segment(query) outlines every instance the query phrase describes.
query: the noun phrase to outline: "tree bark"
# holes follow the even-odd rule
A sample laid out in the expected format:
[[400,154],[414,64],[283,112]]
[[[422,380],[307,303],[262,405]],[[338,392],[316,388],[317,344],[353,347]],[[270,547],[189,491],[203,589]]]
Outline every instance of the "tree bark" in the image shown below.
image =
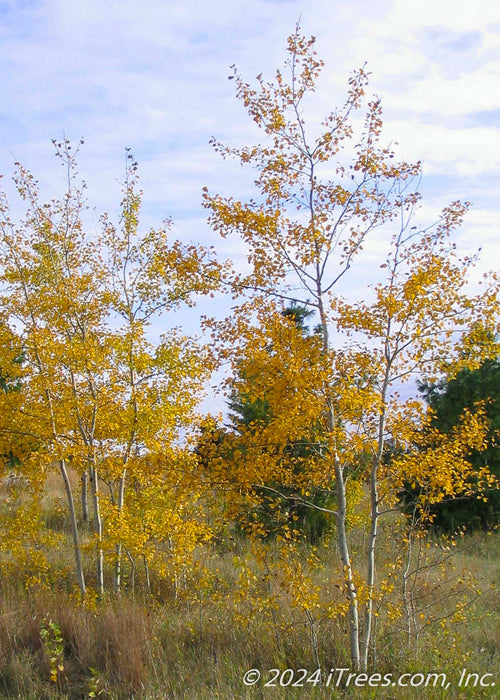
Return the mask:
[[73,546],[75,558],[76,574],[81,594],[85,597],[86,591],[85,579],[84,575],[81,552],[81,548],[78,530],[78,526],[71,485],[64,460],[59,460],[59,467],[63,480],[65,488],[68,504],[73,541]]
[[[115,560],[114,583],[114,589],[116,593],[120,593],[121,589],[122,554],[122,544],[118,543],[115,548]],[[118,484],[118,496],[117,505],[119,513],[123,510],[124,502],[125,487],[126,475],[126,468],[124,470]]]
[[102,524],[102,520],[100,510],[100,499],[98,479],[98,474],[95,465],[91,465],[89,469],[92,495],[94,515],[94,528],[97,541],[96,544],[96,580],[97,590],[101,596],[104,594],[104,556],[102,546],[102,535],[103,531]]
[[88,502],[88,472],[89,471],[85,470],[82,475],[81,480],[81,497],[82,517],[84,522],[88,523],[89,519]]
[[337,462],[335,468],[337,507],[337,516],[336,520],[337,530],[337,538],[347,591],[349,606],[349,631],[350,653],[353,672],[361,670],[360,647],[359,614],[359,605],[356,585],[354,581],[352,562],[348,544],[346,525],[346,494],[343,470]]

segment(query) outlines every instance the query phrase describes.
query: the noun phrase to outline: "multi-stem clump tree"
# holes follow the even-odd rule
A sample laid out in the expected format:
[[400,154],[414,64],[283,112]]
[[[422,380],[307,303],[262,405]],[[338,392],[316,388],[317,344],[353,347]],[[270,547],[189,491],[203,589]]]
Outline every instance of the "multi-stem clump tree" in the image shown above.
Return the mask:
[[[73,542],[77,580],[82,595],[87,592],[74,477],[80,477],[82,485],[82,516],[86,515],[86,491],[90,482],[92,544],[95,554],[97,592],[104,592],[106,555],[114,565],[114,588],[119,591],[122,583],[122,561],[124,550],[132,563],[140,556],[146,566],[158,549],[177,543],[176,552],[195,543],[199,527],[186,523],[189,509],[182,502],[182,494],[189,493],[191,506],[197,501],[192,482],[185,481],[193,460],[184,440],[195,421],[195,411],[210,364],[196,341],[172,329],[153,342],[148,334],[150,324],[167,312],[192,303],[193,295],[211,293],[219,284],[221,268],[208,249],[170,240],[170,224],[143,233],[139,223],[141,197],[137,187],[136,164],[128,156],[119,226],[103,216],[101,233],[90,237],[84,226],[85,196],[76,173],[76,152],[67,140],[55,146],[67,174],[67,188],[63,198],[43,204],[34,177],[19,164],[16,179],[17,191],[27,206],[24,221],[13,222],[5,198],[0,205],[0,275],[5,323],[16,343],[14,350],[3,342],[2,372],[9,352],[23,356],[18,393],[1,399],[17,409],[12,418],[1,423],[2,446],[31,441],[37,445],[32,467],[42,485],[47,472],[57,467],[64,483]],[[183,521],[188,534],[182,532]]]
[[[354,668],[367,667],[373,634],[374,604],[377,594],[376,554],[379,518],[395,507],[397,490],[415,472],[421,482],[424,470],[429,481],[428,496],[435,500],[463,489],[469,446],[481,449],[486,431],[481,410],[467,412],[454,436],[436,436],[435,449],[415,459],[408,451],[425,416],[420,401],[399,397],[398,385],[419,373],[431,377],[446,371],[450,376],[463,364],[473,365],[489,352],[487,328],[494,327],[497,316],[497,282],[487,278],[483,291],[472,298],[465,293],[471,260],[458,258],[450,236],[461,223],[468,205],[455,202],[444,209],[433,226],[420,227],[415,218],[420,197],[416,189],[422,166],[398,160],[393,150],[382,142],[382,116],[380,99],[365,100],[368,77],[363,68],[349,78],[347,100],[314,130],[305,122],[305,100],[314,90],[323,65],[314,51],[314,39],[307,40],[297,32],[288,39],[286,71],[278,70],[272,83],[259,76],[253,88],[234,70],[236,93],[263,134],[265,143],[237,149],[214,144],[223,157],[234,157],[256,169],[256,198],[245,202],[204,192],[212,227],[224,237],[238,233],[247,249],[248,269],[232,278],[235,295],[250,295],[227,321],[216,327],[223,355],[232,360],[240,393],[266,403],[271,420],[251,422],[233,438],[232,449],[213,453],[212,468],[222,480],[229,469],[231,481],[238,475],[240,490],[281,483],[286,489],[274,488],[275,497],[288,497],[290,487],[295,485],[295,498],[314,507],[311,492],[334,487],[337,541],[347,600],[351,660]],[[349,488],[352,481],[363,482],[369,495],[368,546],[362,561],[352,551],[346,519]],[[339,296],[339,286],[347,293],[350,279],[368,241],[375,241],[381,256],[361,292],[362,301]],[[282,301],[298,303],[316,311],[321,333],[307,340],[281,312]],[[290,445],[295,441],[308,442],[309,464],[297,474]],[[388,435],[403,456],[387,464],[383,456]],[[457,353],[459,343],[469,345],[470,353]],[[321,425],[321,441],[310,427]],[[358,276],[351,286],[361,285]],[[488,480],[487,468],[481,478]]]

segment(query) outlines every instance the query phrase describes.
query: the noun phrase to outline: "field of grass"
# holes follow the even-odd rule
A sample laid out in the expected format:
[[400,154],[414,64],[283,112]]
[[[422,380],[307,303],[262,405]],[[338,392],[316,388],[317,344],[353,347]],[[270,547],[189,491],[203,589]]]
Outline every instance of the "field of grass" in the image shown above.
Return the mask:
[[[286,555],[281,544],[251,543],[241,535],[200,545],[189,565],[174,578],[152,573],[150,592],[145,590],[143,572],[136,570],[133,587],[130,569],[122,595],[107,594],[101,600],[91,593],[83,604],[76,595],[71,570],[71,547],[63,513],[53,496],[44,502],[46,527],[62,536],[62,544],[47,553],[51,572],[42,583],[26,583],[26,571],[11,569],[0,579],[0,698],[42,699],[57,698],[111,698],[216,700],[305,698],[455,698],[500,698],[500,564],[499,553],[500,532],[462,536],[449,553],[428,538],[418,575],[411,581],[415,618],[422,621],[418,635],[409,634],[408,616],[402,615],[401,566],[395,568],[385,598],[381,599],[371,666],[371,679],[353,678],[345,688],[346,670],[339,681],[340,668],[349,669],[349,653],[345,619],[341,612],[342,592],[334,541],[324,541],[315,550],[303,543]],[[389,571],[400,553],[392,535],[399,522],[395,519],[382,528],[379,567],[381,573]],[[243,676],[250,668],[260,670],[261,678],[252,686],[244,685]],[[441,677],[435,683],[429,672],[446,674],[446,688]],[[87,578],[92,582],[92,556],[88,555]],[[361,551],[365,544],[361,532],[355,545]]]

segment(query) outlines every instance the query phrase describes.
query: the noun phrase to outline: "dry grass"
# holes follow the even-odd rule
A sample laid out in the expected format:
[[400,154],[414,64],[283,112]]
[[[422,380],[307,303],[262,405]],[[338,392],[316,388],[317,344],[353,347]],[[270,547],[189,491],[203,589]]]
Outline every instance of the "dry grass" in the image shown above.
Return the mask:
[[[453,609],[458,599],[452,589],[464,569],[474,573],[475,583],[464,577],[464,591],[472,601],[474,586],[482,592],[458,621],[438,620],[424,628],[417,644],[407,646],[403,618],[390,622],[382,615],[377,623],[376,661],[370,671],[385,674],[447,672],[451,688],[350,687],[346,690],[310,684],[303,687],[264,687],[263,681],[247,688],[242,681],[245,670],[258,668],[269,681],[269,668],[316,670],[318,657],[326,678],[330,668],[350,667],[345,619],[326,615],[320,604],[310,617],[300,605],[294,605],[294,589],[283,585],[278,562],[278,546],[270,548],[265,563],[257,561],[246,539],[199,547],[190,571],[177,585],[152,575],[152,595],[145,594],[138,574],[135,591],[127,590],[119,599],[111,595],[100,601],[91,599],[83,606],[72,591],[70,539],[59,506],[59,494],[55,488],[45,498],[45,525],[61,535],[61,546],[48,553],[51,573],[45,585],[24,590],[21,573],[0,581],[0,698],[42,699],[91,697],[154,700],[233,700],[303,698],[375,698],[391,700],[422,698],[455,700],[499,697],[500,641],[498,637],[500,605],[500,562],[498,557],[500,534],[476,534],[459,539],[455,555],[444,568],[430,567],[423,575],[425,595],[442,600],[432,613],[436,617]],[[314,565],[305,563],[311,552],[305,544],[296,556],[324,602],[343,598],[337,583],[341,579],[334,542],[318,548]],[[56,684],[50,680],[50,653],[40,631],[49,619],[61,630],[63,669]],[[398,523],[394,520],[382,527],[379,566],[381,571],[399,556],[398,544],[391,535]],[[497,672],[497,687],[456,688],[463,667],[480,675]],[[246,592],[240,578],[242,561],[255,578]],[[353,549],[362,552],[367,543],[354,533]],[[92,576],[90,553],[87,564],[89,581]],[[387,596],[397,602],[397,587]],[[312,639],[313,631],[317,640],[316,649]]]
[[[244,622],[237,622],[230,596],[219,601],[206,599],[198,604],[184,599],[110,598],[85,608],[63,590],[26,592],[13,581],[4,585],[0,599],[0,698],[85,698],[94,688],[101,698],[157,698],[206,700],[233,700],[237,698],[326,698],[343,697],[336,689],[320,687],[262,687],[263,683],[247,688],[242,682],[242,675],[249,667],[265,671],[271,668],[316,668],[306,617],[285,609],[277,610],[275,619],[264,613],[251,616]],[[438,625],[423,638],[418,648],[405,651],[401,638],[389,633],[379,644],[379,657],[375,671],[385,673],[444,671],[456,682],[463,667],[480,675],[498,670],[500,657],[498,640],[495,636],[500,608],[499,589],[488,588],[488,584],[499,580],[500,568],[497,556],[499,534],[491,536],[477,535],[461,541],[456,564],[473,568],[482,581],[484,593],[466,613],[465,620],[444,629]],[[361,698],[494,698],[493,689],[406,689],[392,688],[348,689],[343,696]],[[349,665],[344,625],[332,619],[316,622],[321,665],[325,669]],[[43,619],[51,619],[59,626],[64,643],[64,671],[57,687],[50,681],[47,654],[39,634]],[[219,556],[212,550],[211,558],[218,561],[221,578],[230,577],[231,560],[227,553]]]

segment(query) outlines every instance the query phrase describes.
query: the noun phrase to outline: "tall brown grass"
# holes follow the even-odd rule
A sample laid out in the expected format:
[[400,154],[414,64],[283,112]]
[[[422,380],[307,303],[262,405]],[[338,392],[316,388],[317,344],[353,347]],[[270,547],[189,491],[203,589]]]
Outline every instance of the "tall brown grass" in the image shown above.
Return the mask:
[[[44,497],[44,526],[60,536],[60,545],[47,552],[50,573],[43,581],[25,586],[27,571],[10,567],[0,581],[0,697],[33,700],[92,698],[161,700],[215,700],[352,697],[389,699],[424,698],[459,700],[466,698],[497,698],[500,687],[500,588],[499,532],[474,534],[459,538],[451,558],[442,567],[434,563],[419,574],[420,604],[425,611],[429,598],[435,604],[417,642],[408,643],[404,618],[389,619],[385,613],[377,619],[377,645],[370,673],[386,674],[447,672],[451,688],[352,687],[345,689],[305,683],[302,687],[265,687],[271,669],[307,669],[311,673],[320,665],[326,679],[331,668],[350,667],[345,619],[340,615],[327,614],[327,605],[342,600],[334,541],[322,543],[313,554],[310,546],[304,543],[295,550],[295,563],[318,592],[318,606],[307,609],[296,602],[294,584],[288,587],[279,562],[279,544],[264,546],[265,557],[260,561],[254,545],[241,535],[200,545],[186,571],[174,580],[151,572],[151,592],[145,590],[144,579],[137,571],[134,588],[129,584],[119,597],[109,594],[100,600],[91,593],[83,604],[74,590],[70,537],[55,487]],[[389,568],[401,553],[393,533],[398,524],[395,520],[387,522],[380,533],[379,572]],[[61,666],[56,683],[51,677],[51,649],[41,631],[51,621],[62,639]],[[456,686],[463,668],[480,675],[496,673],[496,686],[460,688]],[[252,668],[262,671],[262,680],[250,688],[243,684],[243,673]],[[397,604],[399,580],[387,594],[389,603]],[[367,545],[361,533],[353,533],[355,547],[361,551]],[[440,550],[429,537],[429,552],[439,560]],[[86,573],[90,582],[93,574],[90,553]],[[456,603],[463,599],[465,607],[456,614]]]
[[[13,577],[2,582],[0,594],[0,697],[29,699],[70,698],[167,698],[173,700],[257,698],[343,698],[339,689],[321,687],[263,687],[271,668],[305,668],[312,672],[317,667],[307,616],[291,609],[284,596],[274,614],[256,610],[244,619],[237,611],[231,595],[196,599],[176,594],[172,586],[153,587],[158,593],[148,597],[142,592],[81,604],[63,580],[49,588],[27,590]],[[484,592],[465,613],[464,620],[444,625],[437,623],[414,648],[407,648],[403,636],[386,623],[379,632],[378,658],[373,673],[445,672],[456,682],[463,667],[476,674],[495,673],[500,665],[498,629],[500,594],[493,582],[500,580],[500,564],[497,557],[499,534],[464,537],[458,545],[457,565],[473,570]],[[345,697],[368,698],[495,698],[496,687],[459,689],[454,686],[445,692],[439,688],[351,688],[344,692]],[[319,660],[324,671],[349,665],[344,624],[336,619],[319,619],[315,622]],[[64,641],[63,666],[57,685],[50,680],[49,661],[40,632],[45,619],[55,622]],[[235,581],[235,572],[231,570],[233,553],[212,550],[199,552],[219,573],[221,580]],[[262,670],[264,681],[247,688],[242,681],[243,673],[252,667]],[[243,556],[248,545],[243,540],[238,545],[238,553]]]

